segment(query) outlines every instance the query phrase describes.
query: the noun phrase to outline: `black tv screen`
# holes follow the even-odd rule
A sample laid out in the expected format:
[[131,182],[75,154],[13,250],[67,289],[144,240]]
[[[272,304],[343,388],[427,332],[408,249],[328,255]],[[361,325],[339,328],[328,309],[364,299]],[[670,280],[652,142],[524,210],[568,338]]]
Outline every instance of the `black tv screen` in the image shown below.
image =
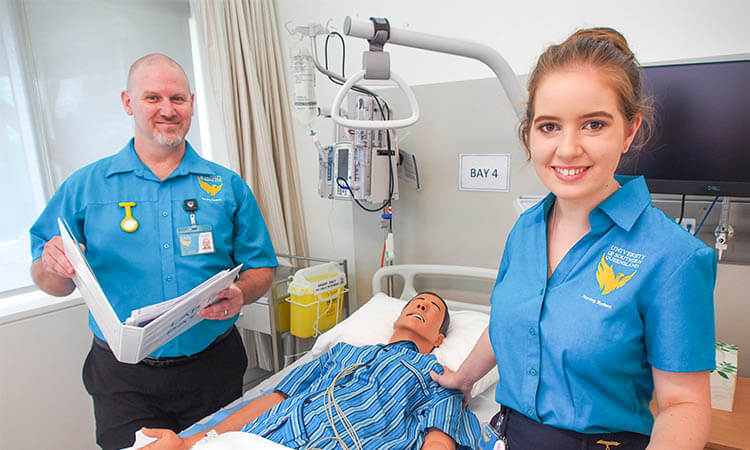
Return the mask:
[[750,60],[661,65],[644,67],[644,93],[653,97],[655,112],[655,127],[653,136],[643,148],[629,151],[623,157],[616,173],[644,176],[652,193],[735,196],[750,196]]

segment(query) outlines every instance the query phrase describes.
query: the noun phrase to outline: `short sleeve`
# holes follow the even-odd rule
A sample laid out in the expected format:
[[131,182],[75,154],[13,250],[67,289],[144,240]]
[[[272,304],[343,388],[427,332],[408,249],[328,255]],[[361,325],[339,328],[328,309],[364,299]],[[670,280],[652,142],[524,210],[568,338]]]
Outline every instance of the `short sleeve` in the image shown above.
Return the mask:
[[233,240],[234,250],[233,257],[236,263],[243,263],[243,269],[274,267],[278,265],[271,239],[264,219],[259,207],[249,187],[242,180],[242,198],[235,214],[234,221],[235,230]]
[[[511,257],[511,248],[513,244],[513,239],[517,224],[511,230],[506,241],[502,256],[500,265],[496,279],[495,283],[495,287],[502,282],[507,272],[510,265]],[[496,296],[492,295],[490,301],[491,307]]]
[[503,252],[497,278],[496,279],[496,284],[500,283],[503,279],[507,271],[510,264],[511,254],[511,242],[514,235],[513,231],[515,230],[515,226],[509,234]]
[[313,360],[293,370],[282,380],[280,384],[276,386],[275,390],[283,393],[289,397],[291,397],[303,392],[307,391],[310,386],[322,375],[323,368],[332,350],[329,350],[328,352]]
[[79,194],[74,186],[75,182],[70,178],[59,188],[30,229],[30,238],[32,261],[37,259],[41,256],[45,243],[60,233],[57,218],[61,217],[67,222],[79,243],[87,244],[83,235],[84,213],[80,205]]
[[467,408],[462,405],[463,396],[459,391],[445,390],[441,396],[440,392],[433,394],[433,401],[429,403],[423,411],[420,423],[419,443],[415,448],[420,448],[430,428],[436,428],[450,436],[456,443],[458,449],[472,449],[477,448],[477,438],[482,431],[475,415]]
[[716,277],[716,259],[713,249],[703,246],[686,259],[668,279],[662,281],[655,298],[649,299],[644,316],[645,338],[648,362],[657,369],[676,372],[693,372],[713,369],[715,365],[715,339],[713,294]]

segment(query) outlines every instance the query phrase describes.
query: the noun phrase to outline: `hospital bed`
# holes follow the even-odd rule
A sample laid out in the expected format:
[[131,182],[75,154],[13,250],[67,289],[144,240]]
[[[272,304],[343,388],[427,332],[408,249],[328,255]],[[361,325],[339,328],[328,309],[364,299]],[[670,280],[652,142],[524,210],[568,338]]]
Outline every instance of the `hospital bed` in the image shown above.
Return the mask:
[[[240,398],[185,430],[181,435],[188,435],[198,432],[205,432],[250,400],[271,392],[290,371],[318,357],[339,341],[355,345],[386,343],[392,332],[392,324],[402,309],[405,301],[413,297],[417,292],[418,278],[482,281],[491,285],[496,277],[496,271],[482,268],[442,265],[395,265],[382,268],[375,273],[372,281],[373,297],[349,317],[334,327],[320,335],[311,350],[302,357],[248,391]],[[489,305],[471,303],[446,299],[451,315],[450,327],[442,345],[433,352],[441,363],[455,371],[472,349],[474,344],[489,322]],[[496,367],[475,384],[469,406],[480,422],[486,422],[500,409],[493,398],[498,376]],[[225,433],[215,440],[193,447],[206,450],[239,449],[243,448],[270,449],[287,448],[255,436],[250,436],[245,433]],[[400,278],[403,286],[399,298],[391,298],[383,292],[382,284],[389,277]],[[132,449],[140,448],[140,439]]]

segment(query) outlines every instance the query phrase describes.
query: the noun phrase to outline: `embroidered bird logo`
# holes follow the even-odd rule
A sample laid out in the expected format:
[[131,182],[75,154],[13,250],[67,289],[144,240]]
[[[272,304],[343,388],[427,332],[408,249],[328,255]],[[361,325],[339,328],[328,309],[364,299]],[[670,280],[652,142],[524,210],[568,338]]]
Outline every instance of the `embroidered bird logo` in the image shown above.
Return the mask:
[[223,187],[223,183],[219,184],[211,184],[199,178],[198,177],[198,181],[201,188],[212,196],[212,197],[216,195],[222,188]]
[[602,254],[602,258],[598,265],[596,276],[599,286],[603,295],[607,294],[614,290],[623,286],[632,278],[637,271],[635,271],[631,274],[627,276],[621,273],[616,276],[614,275],[614,271],[612,267],[606,263],[604,254]]

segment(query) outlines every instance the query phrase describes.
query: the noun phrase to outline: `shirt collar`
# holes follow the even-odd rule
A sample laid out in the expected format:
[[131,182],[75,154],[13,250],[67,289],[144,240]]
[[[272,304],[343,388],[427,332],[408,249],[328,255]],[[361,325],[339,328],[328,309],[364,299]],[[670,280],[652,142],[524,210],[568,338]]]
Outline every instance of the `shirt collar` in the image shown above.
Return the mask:
[[[133,172],[137,175],[145,177],[148,176],[153,177],[152,173],[142,162],[135,151],[134,146],[134,138],[131,138],[129,142],[115,155],[111,158],[109,167],[106,173],[107,177],[120,173]],[[214,173],[204,159],[202,159],[192,147],[188,141],[186,141],[186,147],[184,156],[179,166],[171,173],[167,179],[192,173],[209,175]]]
[[616,175],[615,179],[620,183],[621,187],[601,203],[597,208],[609,217],[613,222],[626,231],[630,231],[633,226],[642,213],[651,202],[651,196],[648,190],[645,180],[642,176],[634,176]]
[[413,341],[407,340],[400,340],[402,341],[398,341],[388,344],[386,344],[386,346],[390,346],[406,348],[406,349],[416,351],[414,352],[419,352],[419,348],[417,346]]
[[[652,200],[644,178],[640,176],[615,175],[615,179],[620,183],[621,187],[598,205],[590,214],[589,219],[592,231],[605,226],[610,220],[628,232]],[[549,210],[554,203],[555,198],[554,194],[550,193],[543,200],[543,221],[546,222]]]

